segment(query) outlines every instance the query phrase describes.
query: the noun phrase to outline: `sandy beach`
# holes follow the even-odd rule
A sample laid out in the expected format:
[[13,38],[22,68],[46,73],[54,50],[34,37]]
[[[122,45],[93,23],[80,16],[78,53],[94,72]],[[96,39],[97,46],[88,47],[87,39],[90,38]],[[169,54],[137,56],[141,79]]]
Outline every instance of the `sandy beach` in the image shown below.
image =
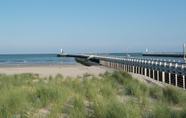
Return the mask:
[[85,66],[78,63],[74,63],[76,64],[70,64],[52,65],[20,65],[8,66],[4,66],[0,67],[0,73],[11,74],[29,73],[39,74],[42,77],[46,77],[50,76],[50,75],[54,77],[58,73],[64,76],[65,77],[69,76],[74,77],[81,76],[86,73],[92,74],[96,76],[97,76],[101,73],[103,73],[107,71],[110,72],[112,72],[114,69],[109,68],[97,65],[98,66]]
[[[105,73],[106,71],[110,72],[114,72],[112,71],[116,70],[108,67],[98,65],[90,66],[85,66],[81,64],[77,63],[73,64],[69,64],[53,65],[40,65],[20,65],[4,66],[0,66],[0,73],[4,73],[9,75],[11,74],[15,74],[28,73],[39,74],[40,77],[47,77],[51,76],[55,77],[55,75],[60,74],[65,78],[68,76],[72,77],[76,77],[78,76],[82,77],[83,75],[84,74],[89,73],[87,74],[92,74],[96,76],[97,76],[101,73]],[[151,85],[165,86],[166,85],[162,83],[152,79],[146,76],[138,74],[132,73],[130,73],[133,77],[141,81]]]

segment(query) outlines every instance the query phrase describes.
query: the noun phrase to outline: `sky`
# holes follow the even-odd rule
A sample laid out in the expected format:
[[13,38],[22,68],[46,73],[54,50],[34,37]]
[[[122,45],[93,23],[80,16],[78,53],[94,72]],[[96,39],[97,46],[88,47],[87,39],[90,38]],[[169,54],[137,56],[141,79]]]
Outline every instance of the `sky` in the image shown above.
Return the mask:
[[61,48],[67,53],[110,53],[112,52],[125,53],[128,48],[128,52],[145,52],[146,47],[151,52],[183,52],[183,43],[186,43],[186,0],[0,0],[0,54],[45,53],[59,53]]

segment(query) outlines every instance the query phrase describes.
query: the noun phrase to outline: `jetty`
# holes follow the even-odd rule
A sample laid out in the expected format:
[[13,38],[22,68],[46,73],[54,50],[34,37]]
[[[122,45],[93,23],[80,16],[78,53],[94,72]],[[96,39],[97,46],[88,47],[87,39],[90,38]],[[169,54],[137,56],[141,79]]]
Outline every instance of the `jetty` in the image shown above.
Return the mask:
[[166,60],[148,59],[140,58],[128,57],[118,56],[104,55],[84,54],[58,54],[57,57],[69,57],[80,58],[84,60],[85,61],[92,61],[104,66],[121,70],[127,71],[127,72],[139,74],[150,77],[152,79],[158,81],[162,83],[168,84],[185,89],[186,87],[186,80],[185,82],[186,76],[186,63],[182,62],[178,62]]
[[144,53],[141,55],[146,56],[153,56],[166,57],[184,57],[184,54],[182,53]]

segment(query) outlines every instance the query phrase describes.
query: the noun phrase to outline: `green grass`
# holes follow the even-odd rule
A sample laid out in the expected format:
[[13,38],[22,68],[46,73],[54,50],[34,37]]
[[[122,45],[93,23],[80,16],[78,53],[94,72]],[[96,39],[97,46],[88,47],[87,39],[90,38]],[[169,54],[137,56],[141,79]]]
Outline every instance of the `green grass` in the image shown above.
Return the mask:
[[[36,117],[51,118],[58,118],[63,116],[68,117],[76,118],[77,117],[85,118],[89,117],[110,118],[126,117],[127,118],[136,118],[140,117],[147,118],[159,118],[163,117],[178,118],[184,118],[186,114],[186,94],[184,90],[178,89],[174,87],[167,86],[162,88],[152,85],[150,86],[135,79],[128,73],[123,71],[115,71],[112,73],[106,72],[97,76],[85,73],[83,77],[79,77],[75,78],[69,77],[63,78],[64,75],[58,74],[54,77],[50,76],[47,78],[42,78],[38,75],[29,73],[12,75],[0,74],[0,118],[14,118],[12,117],[20,118]],[[44,114],[39,111],[45,111]]]

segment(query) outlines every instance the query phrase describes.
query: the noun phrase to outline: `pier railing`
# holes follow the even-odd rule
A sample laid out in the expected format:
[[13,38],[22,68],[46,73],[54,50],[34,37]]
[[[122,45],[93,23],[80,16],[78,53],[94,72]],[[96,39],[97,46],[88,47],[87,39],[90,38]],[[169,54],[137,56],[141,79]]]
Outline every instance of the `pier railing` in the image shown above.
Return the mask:
[[183,88],[184,89],[186,88],[186,84],[185,80],[186,74],[186,64],[182,62],[169,61],[163,60],[144,59],[136,58],[120,57],[112,56],[95,56],[92,58],[99,59],[100,64],[105,66],[130,72],[147,76],[157,81],[168,84]]

